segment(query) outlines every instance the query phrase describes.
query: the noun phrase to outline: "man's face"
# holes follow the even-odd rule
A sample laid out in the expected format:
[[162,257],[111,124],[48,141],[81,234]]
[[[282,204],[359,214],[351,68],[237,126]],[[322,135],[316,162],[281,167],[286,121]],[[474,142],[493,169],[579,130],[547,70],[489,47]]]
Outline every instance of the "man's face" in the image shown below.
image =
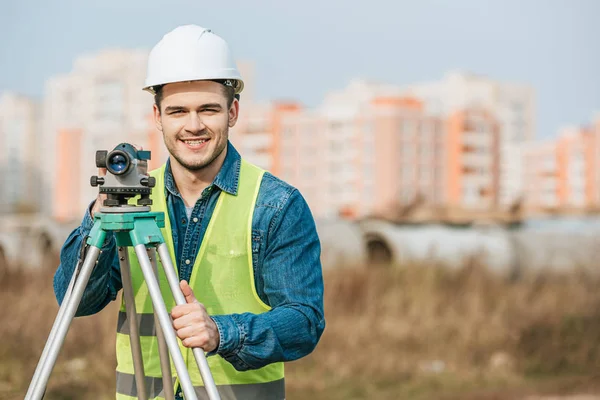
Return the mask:
[[216,82],[206,81],[196,81],[168,84],[163,87],[163,98],[159,109],[154,104],[154,118],[158,129],[162,130],[165,144],[171,156],[182,166],[191,171],[198,171],[208,166],[223,154],[227,144],[229,127],[233,127],[237,119],[239,104],[236,99],[228,108],[224,89],[222,85]]

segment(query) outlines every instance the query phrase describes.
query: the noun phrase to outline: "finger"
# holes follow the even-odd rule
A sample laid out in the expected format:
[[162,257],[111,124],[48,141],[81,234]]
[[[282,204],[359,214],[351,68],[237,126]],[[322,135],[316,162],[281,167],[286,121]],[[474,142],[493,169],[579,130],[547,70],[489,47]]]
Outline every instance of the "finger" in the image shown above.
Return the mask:
[[183,316],[191,313],[198,310],[198,304],[184,304],[182,305],[178,305],[173,308],[171,312],[171,315],[173,319],[181,318]]
[[183,339],[182,338],[182,343],[185,347],[190,348],[202,348],[204,351],[207,346],[208,346],[209,340],[209,336],[207,332],[203,332],[202,334],[196,335]]
[[207,327],[207,317],[205,317],[206,314],[202,311],[197,309],[189,313],[177,318],[173,319],[173,325],[175,329],[180,329],[187,326],[191,326],[196,325],[200,327]]
[[177,335],[181,340],[194,337],[200,336],[204,336],[208,337],[209,335],[206,326],[198,324],[187,326],[177,329],[176,330]]
[[193,303],[198,303],[197,299],[196,299],[192,290],[187,281],[183,280],[180,283],[180,287],[185,297],[188,304]]
[[177,337],[182,340],[193,337],[194,336],[198,334],[197,328],[194,326],[186,326],[175,330],[176,331]]
[[106,168],[98,168],[98,176],[106,176],[107,170]]

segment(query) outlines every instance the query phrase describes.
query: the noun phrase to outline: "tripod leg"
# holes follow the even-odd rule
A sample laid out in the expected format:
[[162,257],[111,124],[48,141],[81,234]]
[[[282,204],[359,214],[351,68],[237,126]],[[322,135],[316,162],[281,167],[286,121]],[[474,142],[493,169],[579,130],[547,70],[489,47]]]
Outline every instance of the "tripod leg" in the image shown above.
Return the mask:
[[176,335],[172,325],[172,321],[166,307],[157,281],[154,275],[150,261],[144,244],[139,244],[135,246],[135,251],[145,280],[151,297],[155,312],[156,312],[165,337],[166,342],[173,360],[186,400],[198,400],[183,358],[182,354],[179,348]]
[[75,282],[72,294],[69,298],[67,303],[63,302],[63,306],[65,307],[64,314],[60,320],[55,333],[55,338],[52,342],[48,350],[46,358],[40,360],[37,368],[40,368],[39,376],[36,382],[33,382],[34,386],[26,400],[40,400],[44,393],[49,378],[71,323],[89,280],[92,271],[98,258],[101,249],[92,245],[89,249],[76,282]]
[[[65,314],[66,304],[70,301],[71,294],[79,273],[81,265],[81,263],[78,263],[74,271],[68,287],[63,298],[63,301],[53,325],[39,361],[46,360],[49,350],[56,339],[56,333],[61,322]],[[40,362],[35,371],[25,398],[28,399],[38,384],[38,381],[41,370],[42,362]]]
[[118,251],[121,274],[123,286],[123,294],[125,302],[127,318],[129,326],[130,345],[132,352],[136,386],[138,399],[145,400],[148,398],[145,384],[145,376],[143,360],[136,314],[135,297],[134,299],[129,259],[129,255],[126,248],[119,246]]
[[[158,246],[158,250],[165,274],[177,305],[187,304],[185,298],[180,288],[178,279],[175,272],[175,268],[172,262],[168,248],[166,244],[163,243]],[[207,392],[210,400],[219,400],[220,396],[215,384],[203,349],[199,348],[193,348],[193,353],[204,383]]]
[[[163,393],[166,400],[174,400],[174,391],[172,377],[172,373],[170,363],[170,359],[167,345],[166,344],[164,334],[156,313],[155,311],[154,316],[156,332],[162,375],[163,389]],[[148,249],[151,263],[153,268],[154,275],[158,278],[158,269],[156,259],[156,251],[153,249]]]

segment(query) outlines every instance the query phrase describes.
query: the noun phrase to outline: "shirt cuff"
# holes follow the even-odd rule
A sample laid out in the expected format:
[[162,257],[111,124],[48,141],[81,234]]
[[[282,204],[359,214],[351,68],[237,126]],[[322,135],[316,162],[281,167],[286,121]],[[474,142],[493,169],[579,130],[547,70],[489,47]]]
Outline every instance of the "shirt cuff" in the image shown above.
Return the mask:
[[91,230],[94,224],[94,222],[91,216],[91,209],[92,209],[94,205],[96,200],[93,200],[87,208],[83,218],[81,226],[82,230],[82,232],[89,233]]
[[219,334],[219,343],[218,348],[207,354],[209,356],[218,354],[224,357],[237,354],[242,346],[244,337],[242,330],[235,320],[232,315],[216,315],[210,317],[216,324]]

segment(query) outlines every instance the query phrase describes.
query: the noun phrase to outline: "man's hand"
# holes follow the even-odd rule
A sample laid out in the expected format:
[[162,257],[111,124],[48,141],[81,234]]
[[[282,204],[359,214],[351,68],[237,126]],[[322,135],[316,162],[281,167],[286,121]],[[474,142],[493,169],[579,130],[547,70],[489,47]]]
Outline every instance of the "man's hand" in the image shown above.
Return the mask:
[[204,305],[199,302],[195,297],[192,290],[186,281],[184,280],[179,283],[186,300],[187,304],[174,307],[171,313],[173,320],[173,325],[184,346],[189,348],[200,347],[206,352],[210,352],[216,349],[219,344],[219,333],[216,324],[209,316]]
[[[99,193],[93,206],[90,212],[92,220],[93,220],[95,213],[100,211],[100,208],[103,207],[104,200],[108,199],[106,194],[101,194]],[[98,176],[102,177],[106,176],[107,170],[106,168],[99,168],[98,171]]]

